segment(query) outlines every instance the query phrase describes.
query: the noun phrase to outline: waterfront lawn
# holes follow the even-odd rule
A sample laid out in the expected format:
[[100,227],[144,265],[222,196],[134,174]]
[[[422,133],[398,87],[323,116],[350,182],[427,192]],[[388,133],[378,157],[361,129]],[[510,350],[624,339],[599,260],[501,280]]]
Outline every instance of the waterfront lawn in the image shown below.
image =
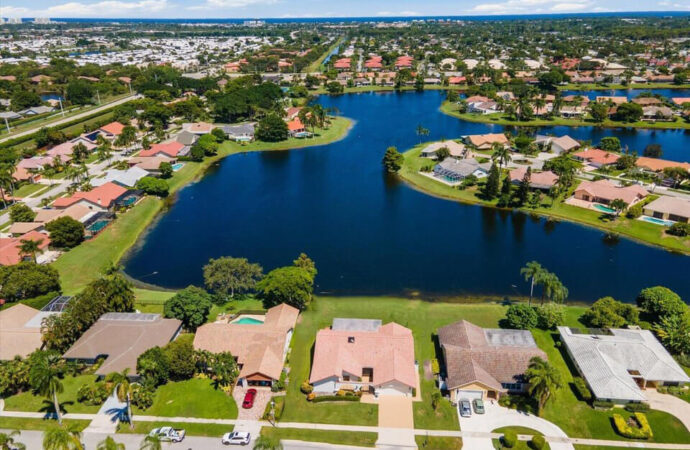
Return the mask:
[[233,431],[234,425],[228,425],[212,423],[199,423],[193,422],[187,423],[160,421],[138,421],[135,414],[133,428],[127,423],[119,423],[117,433],[128,434],[139,434],[146,435],[153,429],[166,426],[171,426],[177,429],[185,429],[186,435],[193,436],[218,437],[219,439],[226,433]]
[[[62,410],[67,413],[96,413],[100,407],[100,405],[91,406],[83,404],[77,401],[77,392],[82,385],[95,383],[96,379],[96,375],[80,375],[78,376],[66,376],[61,380],[64,388],[63,392],[58,397]],[[41,412],[54,413],[53,403],[42,396],[36,395],[29,391],[11,396],[5,399],[5,411]]]
[[[57,420],[53,419],[26,418],[10,417],[4,417],[0,417],[0,429],[15,430],[38,430],[40,431],[58,427]],[[63,419],[63,426],[68,428],[74,426],[80,431],[82,431],[90,424],[90,420]]]
[[295,440],[326,443],[330,444],[345,445],[364,447],[374,447],[378,437],[378,433],[372,432],[334,431],[328,430],[317,430],[297,428],[279,428],[268,426],[261,427],[261,435],[276,438],[280,440]]
[[454,437],[443,437],[420,435],[416,435],[415,440],[419,449],[448,450],[458,450],[462,449],[462,439]]
[[[542,201],[539,207],[534,209],[526,208],[517,208],[527,213],[562,219],[598,228],[611,233],[618,234],[643,242],[685,253],[690,253],[690,238],[681,238],[668,235],[664,231],[664,227],[640,220],[626,218],[622,216],[615,219],[610,215],[589,209],[582,208],[563,203],[563,197],[558,198],[552,205],[552,200],[542,195]],[[420,174],[420,169],[434,162],[426,158],[420,157],[421,150],[429,143],[425,143],[416,146],[404,153],[404,163],[398,174],[414,187],[427,194],[451,200],[456,200],[465,203],[496,207],[498,199],[486,200],[481,198],[479,188],[475,186],[464,189],[455,188],[425,175]]]
[[134,417],[136,423],[136,415],[168,417],[191,417],[217,419],[236,419],[238,414],[237,406],[232,396],[219,389],[215,389],[209,379],[199,379],[196,378],[179,382],[170,382],[157,388],[152,406],[144,411],[134,407]]

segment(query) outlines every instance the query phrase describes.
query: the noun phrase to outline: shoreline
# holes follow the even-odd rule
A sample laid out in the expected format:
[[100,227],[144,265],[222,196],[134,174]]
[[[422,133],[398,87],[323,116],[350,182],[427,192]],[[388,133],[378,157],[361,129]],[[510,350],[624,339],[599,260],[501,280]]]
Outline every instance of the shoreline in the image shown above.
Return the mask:
[[[415,146],[402,152],[405,160],[401,169],[396,175],[411,188],[424,194],[445,200],[459,202],[465,204],[543,217],[547,220],[564,221],[595,229],[609,235],[625,238],[640,244],[646,245],[684,256],[690,256],[690,239],[682,240],[672,236],[665,236],[662,227],[635,219],[628,219],[621,217],[611,222],[613,227],[606,227],[595,222],[602,214],[586,209],[558,203],[549,208],[544,208],[542,203],[538,209],[531,209],[523,207],[515,208],[504,208],[496,206],[495,202],[487,202],[476,197],[473,190],[460,190],[419,174],[414,165],[413,158],[417,158],[422,148],[430,143],[426,142]],[[661,242],[652,242],[627,231],[626,223],[622,220],[627,220],[637,226],[661,232]],[[589,220],[553,210],[557,206],[567,211],[573,208],[578,208],[572,212],[577,213]],[[664,241],[678,245],[675,246],[667,245]],[[650,228],[654,226],[659,229]]]
[[[332,130],[335,135],[298,140],[293,138],[277,143],[254,142],[249,144],[239,144],[226,140],[220,147],[218,153],[199,162],[186,162],[184,167],[169,179],[169,195],[165,198],[147,196],[118,218],[97,236],[62,254],[51,266],[59,271],[63,293],[69,295],[77,294],[86,284],[96,279],[109,263],[120,264],[137,244],[140,238],[159,217],[161,212],[175,201],[175,195],[187,186],[201,180],[211,166],[230,156],[243,153],[266,151],[285,151],[327,145],[341,140],[348,136],[355,123],[351,118],[336,116],[327,132]],[[172,292],[161,286],[160,291],[146,288],[139,288],[139,292],[149,292],[153,293]],[[129,280],[137,280],[129,276]]]
[[452,106],[449,102],[444,101],[439,109],[444,114],[465,121],[475,123],[483,123],[489,125],[494,125],[520,127],[553,127],[560,126],[576,128],[581,127],[622,129],[629,128],[647,130],[690,130],[690,122],[644,122],[624,123],[607,120],[601,123],[589,122],[585,120],[557,118],[553,120],[543,119],[536,119],[528,121],[514,121],[501,117],[503,113],[499,113],[483,115],[468,113],[462,113],[452,110]]

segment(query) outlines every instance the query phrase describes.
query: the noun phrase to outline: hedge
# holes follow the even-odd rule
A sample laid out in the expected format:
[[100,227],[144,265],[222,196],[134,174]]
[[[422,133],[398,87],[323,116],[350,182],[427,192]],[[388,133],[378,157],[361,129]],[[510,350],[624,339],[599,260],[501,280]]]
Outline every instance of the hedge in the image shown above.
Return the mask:
[[581,400],[588,401],[592,400],[592,395],[583,378],[577,376],[574,380],[574,384],[578,394]]
[[614,424],[619,434],[627,438],[634,439],[650,439],[653,435],[651,428],[647,420],[646,415],[640,412],[635,412],[634,417],[639,425],[639,427],[630,426],[623,416],[616,414],[613,415]]
[[531,440],[531,444],[534,449],[537,450],[542,450],[546,448],[546,441],[544,437],[540,435],[534,435]]
[[516,432],[511,430],[507,430],[504,434],[502,440],[503,440],[503,444],[505,447],[512,448],[516,445],[518,441],[518,437]]
[[651,406],[647,403],[629,403],[625,405],[625,409],[630,412],[642,412],[649,411]]
[[354,395],[341,396],[333,395],[327,395],[325,396],[318,396],[311,400],[314,404],[315,403],[330,401],[344,401],[359,402],[361,397]]
[[593,402],[593,407],[596,409],[609,409],[613,408],[614,404],[614,402],[597,400]]
[[[285,396],[275,396],[271,398],[275,402],[274,417],[275,421],[279,421],[282,416],[284,410],[285,402]],[[271,402],[269,401],[266,406],[264,413],[262,417],[263,420],[268,420],[271,415]]]

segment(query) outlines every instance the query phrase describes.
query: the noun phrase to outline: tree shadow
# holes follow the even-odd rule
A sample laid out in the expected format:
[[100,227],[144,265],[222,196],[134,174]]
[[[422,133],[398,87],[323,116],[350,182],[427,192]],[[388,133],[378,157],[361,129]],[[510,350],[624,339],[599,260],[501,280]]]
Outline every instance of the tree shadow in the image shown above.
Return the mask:
[[[51,418],[56,418],[57,416],[54,405],[52,401],[53,400],[45,399],[42,401],[42,405],[39,411],[45,413],[46,418],[50,417]],[[65,407],[67,405],[72,405],[75,403],[72,401],[67,401],[63,402],[59,402],[58,406],[60,410],[61,414],[65,414],[68,412]]]

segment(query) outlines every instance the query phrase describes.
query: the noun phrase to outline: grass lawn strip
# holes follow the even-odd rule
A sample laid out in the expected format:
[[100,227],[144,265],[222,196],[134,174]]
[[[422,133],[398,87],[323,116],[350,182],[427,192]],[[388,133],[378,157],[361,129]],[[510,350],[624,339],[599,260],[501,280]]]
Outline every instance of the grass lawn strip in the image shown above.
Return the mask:
[[[649,244],[688,254],[690,250],[690,238],[680,238],[664,234],[664,228],[648,222],[622,217],[612,220],[607,214],[562,203],[559,198],[551,207],[551,200],[545,197],[538,208],[533,209],[529,208],[516,208],[526,213],[566,220],[577,223],[594,227],[604,231],[624,236],[642,243]],[[429,143],[425,143],[416,146],[404,153],[404,163],[398,174],[406,181],[414,187],[423,192],[441,198],[459,201],[465,203],[496,207],[498,199],[488,201],[478,198],[479,188],[475,186],[462,190],[453,187],[419,173],[422,168],[430,164],[431,160],[419,156],[422,149]]]
[[[185,423],[161,421],[147,422],[149,421],[137,421],[135,414],[134,419],[134,425],[133,429],[126,423],[119,423],[117,433],[130,434],[147,434],[153,429],[166,426],[171,426],[174,428],[185,429],[187,435],[194,436],[217,437],[219,440],[225,433],[233,431],[234,425],[229,425],[210,423]],[[181,448],[185,448],[183,440]]]
[[462,439],[454,437],[442,437],[434,436],[416,435],[415,440],[419,449],[440,450],[458,450],[462,449]]
[[370,432],[334,431],[328,430],[318,430],[295,428],[277,428],[269,426],[265,426],[261,428],[261,435],[272,437],[282,440],[295,440],[317,442],[332,444],[357,446],[366,447],[374,447],[378,437],[378,433]]
[[[78,376],[66,376],[61,380],[64,389],[62,393],[58,395],[59,402],[66,413],[97,413],[101,405],[92,406],[83,404],[77,401],[77,392],[82,385],[95,383],[96,379],[96,375],[80,375]],[[42,396],[37,396],[30,392],[24,392],[9,397],[5,399],[5,410],[10,411],[45,412],[47,411],[54,412],[52,401]]]
[[[58,425],[57,420],[51,419],[23,418],[9,417],[0,417],[0,429],[17,430],[44,430],[59,426]],[[63,426],[67,427],[76,426],[81,431],[85,429],[90,423],[90,420],[63,419]]]
[[178,382],[170,382],[157,388],[152,406],[144,411],[135,407],[133,412],[136,420],[136,415],[168,417],[188,417],[218,419],[236,419],[238,414],[237,405],[232,397],[221,390],[214,389],[210,380],[195,378]]
[[[533,436],[538,435],[543,435],[543,434],[533,429],[517,426],[510,426],[508,427],[504,427],[493,430],[492,433],[505,433],[508,431],[514,431],[518,435],[529,435]],[[513,446],[513,450],[532,450],[532,446],[530,445],[530,441],[526,441],[518,440],[517,445]],[[500,449],[504,448],[501,443],[500,439],[493,439],[492,442],[496,449]],[[550,448],[548,441],[543,450],[549,450]]]

